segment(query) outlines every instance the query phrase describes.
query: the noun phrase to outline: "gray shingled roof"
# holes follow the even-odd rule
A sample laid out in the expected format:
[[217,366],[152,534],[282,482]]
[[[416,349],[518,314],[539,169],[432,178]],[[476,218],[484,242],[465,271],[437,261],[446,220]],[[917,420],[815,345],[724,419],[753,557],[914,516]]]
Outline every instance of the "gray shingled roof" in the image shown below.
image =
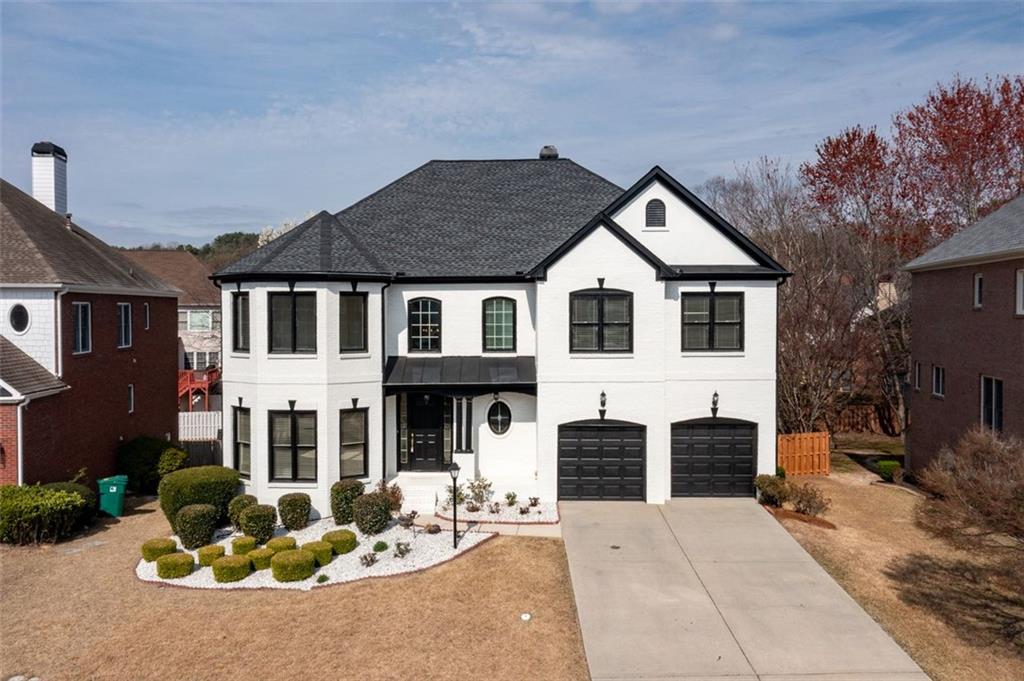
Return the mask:
[[157,293],[173,293],[177,291],[99,239],[73,223],[68,227],[66,219],[5,180],[0,181],[0,284],[53,284],[125,289]]
[[623,189],[568,159],[482,161],[431,161],[333,216],[323,211],[288,233],[219,272],[216,276],[323,272],[390,275],[399,272],[412,277],[511,276],[528,271],[622,193]]
[[30,397],[35,394],[63,389],[68,386],[6,338],[0,334],[0,379],[12,387],[22,395]]
[[972,260],[1004,256],[1008,258],[1024,256],[1024,194],[1006,204],[996,211],[954,235],[906,265],[906,269],[911,271],[954,266],[959,263]]

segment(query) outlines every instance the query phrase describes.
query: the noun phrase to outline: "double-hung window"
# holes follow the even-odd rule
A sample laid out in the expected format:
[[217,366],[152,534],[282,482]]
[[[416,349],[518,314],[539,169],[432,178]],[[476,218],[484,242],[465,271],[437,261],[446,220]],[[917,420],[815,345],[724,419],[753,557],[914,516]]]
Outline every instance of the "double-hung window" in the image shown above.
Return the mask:
[[408,305],[408,351],[413,352],[441,352],[441,301],[430,298],[417,298],[410,301]]
[[91,352],[91,307],[90,303],[84,302],[72,302],[73,349],[72,350],[74,354],[82,354]]
[[488,352],[514,352],[516,348],[516,335],[515,331],[516,319],[516,301],[506,297],[497,297],[483,300],[483,351]]
[[683,352],[722,351],[742,351],[744,347],[744,293],[707,292],[709,293],[681,293],[682,305],[682,348]]
[[317,477],[316,411],[270,411],[268,413],[270,425],[270,468],[272,481],[316,481]]
[[933,365],[932,372],[932,393],[934,396],[943,397],[945,394],[945,369],[941,366]]
[[232,296],[232,347],[235,352],[246,353],[250,351],[250,320],[249,293],[235,292]]
[[995,431],[1002,431],[1003,425],[1003,381],[989,376],[982,376],[981,383],[981,424]]
[[269,311],[269,345],[271,353],[304,354],[312,354],[316,352],[316,292],[297,293],[268,293]]
[[132,346],[132,308],[131,303],[117,303],[118,335],[118,348],[127,348]]
[[588,353],[593,352],[631,352],[633,344],[632,308],[633,299],[632,294],[626,291],[610,289],[589,289],[570,293],[570,352]]
[[366,352],[368,347],[367,320],[368,295],[364,293],[341,293],[339,297],[339,327],[340,353],[359,352]]
[[249,408],[234,407],[234,467],[242,477],[249,478],[251,471],[251,413]]
[[353,478],[366,477],[368,473],[368,409],[345,409],[340,411],[340,478]]

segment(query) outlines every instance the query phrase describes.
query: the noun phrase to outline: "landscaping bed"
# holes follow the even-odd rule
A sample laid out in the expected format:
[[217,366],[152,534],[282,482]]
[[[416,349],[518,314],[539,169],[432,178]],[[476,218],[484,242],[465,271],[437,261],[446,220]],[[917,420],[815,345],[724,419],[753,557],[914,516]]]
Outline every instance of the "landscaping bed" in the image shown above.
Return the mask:
[[[490,508],[484,506],[478,511],[468,511],[464,505],[460,505],[458,509],[458,522],[517,524],[557,524],[560,520],[556,502],[541,502],[536,506],[522,505],[509,506],[504,502],[495,507],[497,513],[492,512]],[[435,517],[449,521],[453,520],[452,509],[439,504],[435,511]],[[526,509],[526,513],[521,512],[522,507]]]
[[[326,533],[341,529],[353,531],[358,542],[357,548],[347,553],[333,556],[326,565],[315,568],[311,576],[293,581],[278,581],[269,569],[255,570],[238,581],[222,582],[215,581],[213,568],[200,566],[199,551],[185,551],[177,537],[172,537],[180,551],[196,557],[195,565],[187,576],[163,580],[157,573],[157,561],[140,560],[136,568],[136,576],[145,581],[166,583],[185,587],[205,589],[280,589],[307,590],[320,586],[350,582],[370,577],[380,577],[418,571],[443,563],[465,552],[492,537],[492,533],[472,532],[460,537],[457,549],[452,547],[452,532],[429,534],[420,528],[406,529],[395,523],[382,532],[370,536],[362,534],[354,524],[338,526],[331,517],[311,523],[302,529],[291,532],[282,527],[276,527],[274,537],[293,537],[297,546],[320,540]],[[219,533],[213,544],[224,547],[225,554],[232,555],[232,542],[242,534],[224,531]],[[409,553],[401,558],[395,553],[398,543],[408,544]],[[368,566],[362,562],[367,555],[373,555],[375,562]],[[381,542],[387,547],[377,552],[373,547]]]

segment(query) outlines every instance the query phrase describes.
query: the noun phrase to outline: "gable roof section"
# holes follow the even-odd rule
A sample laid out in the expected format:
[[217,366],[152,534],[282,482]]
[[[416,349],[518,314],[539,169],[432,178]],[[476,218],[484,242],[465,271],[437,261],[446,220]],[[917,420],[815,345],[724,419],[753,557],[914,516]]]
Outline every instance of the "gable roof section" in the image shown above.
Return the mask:
[[771,272],[774,277],[785,277],[791,275],[786,269],[752,241],[707,205],[698,197],[687,189],[659,166],[654,166],[651,170],[604,209],[605,214],[614,215],[624,206],[641,193],[654,182],[659,182],[681,201],[693,210],[710,225],[715,228],[766,271]]
[[1024,194],[1011,201],[979,221],[955,234],[906,265],[905,269],[911,272],[964,265],[974,262],[998,260],[1024,257]]
[[275,277],[318,278],[321,273],[339,277],[345,273],[390,278],[400,273],[407,278],[519,278],[541,261],[622,192],[621,188],[568,159],[528,159],[524,160],[430,161],[335,215],[322,212],[286,234],[215,274],[214,279],[228,280],[266,276]]
[[0,334],[0,380],[15,390],[22,396],[29,397],[43,393],[49,393],[69,388],[66,384],[5,337]]
[[220,306],[220,291],[209,279],[210,272],[204,264],[190,252],[183,250],[165,250],[143,249],[141,250],[120,250],[122,254],[165,282],[172,285],[181,291],[178,300],[179,305],[190,306]]
[[92,289],[113,289],[148,295],[174,295],[178,292],[90,233],[61,216],[5,180],[0,180],[0,284],[64,285]]

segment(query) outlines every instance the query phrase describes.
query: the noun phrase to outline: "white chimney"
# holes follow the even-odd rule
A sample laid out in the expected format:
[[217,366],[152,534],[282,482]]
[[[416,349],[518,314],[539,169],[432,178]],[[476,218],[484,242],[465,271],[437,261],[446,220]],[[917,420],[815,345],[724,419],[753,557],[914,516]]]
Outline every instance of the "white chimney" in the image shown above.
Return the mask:
[[51,142],[46,141],[35,143],[32,147],[32,194],[34,198],[61,215],[65,215],[67,211],[67,155],[64,149]]

